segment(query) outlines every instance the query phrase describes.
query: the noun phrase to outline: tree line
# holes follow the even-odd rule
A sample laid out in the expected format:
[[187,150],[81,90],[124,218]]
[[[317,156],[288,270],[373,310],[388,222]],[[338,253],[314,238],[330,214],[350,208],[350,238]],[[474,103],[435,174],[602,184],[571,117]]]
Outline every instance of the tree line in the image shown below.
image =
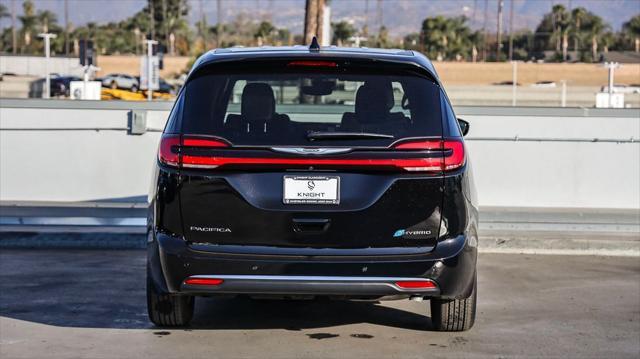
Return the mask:
[[[359,29],[348,21],[332,22],[332,40],[335,45],[344,46],[358,45],[372,47],[410,49],[420,51],[435,60],[479,61],[536,60],[597,62],[606,51],[640,51],[640,14],[636,14],[623,24],[622,30],[616,32],[599,16],[582,7],[568,9],[562,5],[554,5],[534,29],[521,30],[507,34],[492,32],[487,29],[473,30],[465,16],[453,17],[436,16],[425,18],[420,29],[401,38],[391,38],[387,28],[382,26],[375,32],[369,31],[366,25]],[[153,38],[163,44],[169,54],[195,56],[210,48],[235,46],[288,45],[304,43],[305,34],[292,34],[287,28],[279,28],[267,20],[256,21],[243,12],[225,24],[218,18],[215,24],[210,24],[204,16],[191,27],[187,20],[190,9],[187,0],[149,0],[144,9],[121,21],[99,24],[92,22],[76,27],[61,23],[55,13],[47,10],[37,10],[32,0],[22,2],[22,14],[13,26],[4,29],[0,34],[0,52],[19,54],[43,54],[43,44],[37,35],[42,32],[51,32],[58,35],[52,42],[52,54],[77,54],[79,40],[92,39],[99,54],[144,54],[143,42],[147,38]],[[0,3],[0,18],[12,17],[7,8]]]
[[340,45],[351,42],[357,36],[369,46],[376,47],[394,47],[421,51],[434,60],[480,61],[535,60],[598,62],[600,55],[609,51],[629,51],[640,52],[640,14],[637,14],[624,23],[621,30],[616,32],[599,16],[582,7],[575,8],[570,11],[562,5],[554,5],[550,12],[545,14],[534,30],[520,30],[505,36],[500,36],[496,33],[491,33],[486,29],[472,30],[465,16],[453,17],[436,16],[424,19],[420,31],[408,34],[399,40],[388,39],[386,28],[382,27],[376,35],[369,35],[366,28],[359,30],[349,23],[344,21],[333,24],[333,40],[335,44]]

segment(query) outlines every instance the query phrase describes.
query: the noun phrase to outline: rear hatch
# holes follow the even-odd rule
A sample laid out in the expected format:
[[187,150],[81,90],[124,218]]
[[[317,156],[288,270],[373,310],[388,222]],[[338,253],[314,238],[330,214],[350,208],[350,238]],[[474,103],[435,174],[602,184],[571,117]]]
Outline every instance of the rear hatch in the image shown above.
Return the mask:
[[164,133],[159,158],[165,165],[180,168],[179,194],[185,238],[188,242],[225,245],[330,248],[380,248],[419,247],[429,251],[435,246],[440,228],[444,171],[461,166],[461,142],[444,141],[442,136],[441,91],[437,83],[426,72],[415,66],[389,63],[359,62],[338,59],[304,60],[277,60],[210,65],[193,73],[180,97],[181,119]]

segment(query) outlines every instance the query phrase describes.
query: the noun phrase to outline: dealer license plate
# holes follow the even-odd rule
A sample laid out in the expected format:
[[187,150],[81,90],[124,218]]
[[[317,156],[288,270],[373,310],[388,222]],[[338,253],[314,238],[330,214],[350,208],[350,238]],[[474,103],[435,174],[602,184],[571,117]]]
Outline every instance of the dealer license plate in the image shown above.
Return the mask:
[[286,204],[339,204],[340,200],[340,178],[337,176],[284,176],[283,191],[283,202]]

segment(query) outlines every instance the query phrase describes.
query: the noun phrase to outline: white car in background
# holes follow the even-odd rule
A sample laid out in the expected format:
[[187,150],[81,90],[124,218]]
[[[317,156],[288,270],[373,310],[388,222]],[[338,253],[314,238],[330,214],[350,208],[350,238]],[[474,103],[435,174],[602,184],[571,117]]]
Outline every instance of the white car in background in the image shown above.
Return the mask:
[[130,75],[124,74],[108,74],[101,79],[103,87],[108,87],[114,89],[125,89],[129,90],[133,92],[137,92],[139,88],[139,82],[136,77]]

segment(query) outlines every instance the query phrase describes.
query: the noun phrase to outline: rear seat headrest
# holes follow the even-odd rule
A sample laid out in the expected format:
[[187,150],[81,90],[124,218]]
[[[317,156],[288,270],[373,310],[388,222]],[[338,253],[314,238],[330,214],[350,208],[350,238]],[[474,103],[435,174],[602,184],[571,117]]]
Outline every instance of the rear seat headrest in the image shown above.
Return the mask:
[[359,88],[356,94],[355,107],[355,111],[358,117],[365,117],[367,121],[375,122],[375,118],[384,118],[394,106],[393,88],[390,82],[384,81],[377,82],[367,82]]
[[265,83],[248,83],[243,90],[241,101],[241,113],[244,118],[249,121],[256,120],[267,120],[272,118],[275,112],[275,97],[271,86]]

